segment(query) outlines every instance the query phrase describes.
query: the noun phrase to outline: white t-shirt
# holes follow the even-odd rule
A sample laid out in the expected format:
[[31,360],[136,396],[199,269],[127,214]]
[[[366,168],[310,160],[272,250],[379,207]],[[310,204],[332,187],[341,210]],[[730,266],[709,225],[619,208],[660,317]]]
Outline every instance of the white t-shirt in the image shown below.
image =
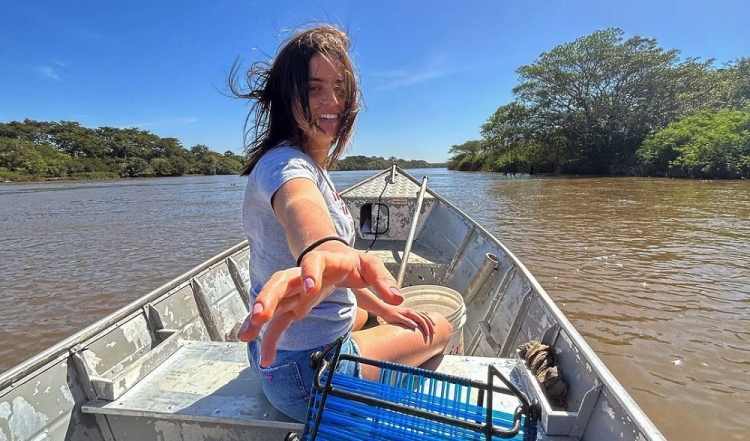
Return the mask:
[[[243,206],[243,227],[250,244],[250,272],[251,278],[250,305],[274,272],[296,266],[295,257],[291,254],[284,229],[273,212],[271,198],[282,185],[291,179],[304,178],[313,182],[321,192],[338,235],[353,245],[355,232],[353,220],[344,202],[338,194],[327,172],[300,149],[289,145],[281,145],[264,154],[249,175]],[[355,316],[356,300],[350,289],[338,288],[312,309],[308,315],[291,325],[282,335],[276,347],[280,350],[306,350],[330,343],[351,330]]]

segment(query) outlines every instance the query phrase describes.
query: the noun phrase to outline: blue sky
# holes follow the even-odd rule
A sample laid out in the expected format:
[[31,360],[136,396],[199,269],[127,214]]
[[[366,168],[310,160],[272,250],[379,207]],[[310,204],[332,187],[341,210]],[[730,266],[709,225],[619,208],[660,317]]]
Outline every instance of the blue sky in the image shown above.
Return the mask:
[[450,1],[207,1],[187,0],[179,2],[17,1],[4,3],[0,31],[0,123],[14,120],[77,121],[86,126],[138,127],[164,137],[178,137],[187,148],[200,143],[219,151],[242,152],[242,130],[248,103],[227,97],[226,74],[238,56],[245,64],[272,56],[291,29],[320,20],[335,23],[349,32],[353,42],[353,58],[359,67],[366,108],[360,115],[351,154],[445,162],[451,145],[478,138],[480,127],[497,108],[513,99],[511,90],[517,83],[516,68],[530,63],[555,46],[608,27],[620,27],[629,36],[655,37],[664,49],[680,49],[683,57],[715,58],[719,64],[750,54],[750,2],[746,0],[651,0],[522,1],[518,0]]

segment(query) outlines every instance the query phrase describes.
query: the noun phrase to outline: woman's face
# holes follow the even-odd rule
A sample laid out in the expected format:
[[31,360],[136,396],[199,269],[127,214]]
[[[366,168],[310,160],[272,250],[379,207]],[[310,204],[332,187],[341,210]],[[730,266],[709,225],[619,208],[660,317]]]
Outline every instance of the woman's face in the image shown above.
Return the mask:
[[336,138],[346,106],[346,94],[343,73],[343,66],[335,61],[331,62],[319,55],[314,55],[309,63],[308,98],[315,129],[308,132],[308,141],[305,151],[321,165],[326,159],[329,151]]

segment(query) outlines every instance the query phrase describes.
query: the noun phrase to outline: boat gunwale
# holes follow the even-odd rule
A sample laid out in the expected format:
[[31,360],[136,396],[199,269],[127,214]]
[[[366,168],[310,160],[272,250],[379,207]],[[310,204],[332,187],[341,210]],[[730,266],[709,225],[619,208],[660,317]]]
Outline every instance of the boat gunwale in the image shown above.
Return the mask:
[[[25,378],[53,362],[57,362],[69,356],[69,351],[77,345],[88,340],[132,314],[147,304],[174,290],[205,270],[209,269],[248,247],[248,241],[244,240],[239,243],[199,264],[182,274],[79,331],[6,371],[0,375],[0,394],[5,395],[19,384],[23,384],[32,378]],[[557,322],[558,326],[563,329],[578,350],[582,353],[590,367],[599,379],[613,393],[607,398],[616,400],[626,414],[649,439],[666,439],[584,339],[523,263],[501,242],[482,226],[448,200],[428,187],[427,192],[439,201],[471,223],[477,231],[501,250],[524,275]],[[355,188],[389,173],[392,169],[386,169],[351,186],[339,194],[343,197]],[[417,186],[421,183],[397,165],[395,170]]]
[[163,296],[200,273],[248,247],[248,241],[245,240],[204,261],[177,277],[111,313],[99,320],[17,365],[0,375],[0,392],[4,393],[6,388],[13,388],[16,382],[65,354],[77,345],[93,337],[122,320],[147,304]]
[[[560,326],[583,354],[585,358],[597,376],[607,387],[618,402],[641,430],[648,434],[651,439],[666,439],[613,374],[580,334],[528,269],[506,246],[472,218],[449,201],[428,187],[427,192],[444,204],[471,222],[474,227],[503,251],[522,272],[538,295],[543,301]],[[418,180],[399,167],[395,166],[398,172],[409,179],[417,185],[422,185]],[[389,169],[375,175],[371,179],[375,178],[389,172]],[[347,191],[368,181],[369,179],[352,186]]]

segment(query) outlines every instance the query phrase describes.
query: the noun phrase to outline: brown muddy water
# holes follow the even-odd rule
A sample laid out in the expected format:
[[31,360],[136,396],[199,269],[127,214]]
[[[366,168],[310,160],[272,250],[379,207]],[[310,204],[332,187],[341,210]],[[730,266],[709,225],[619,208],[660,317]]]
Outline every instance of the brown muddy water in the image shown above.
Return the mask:
[[[750,440],[750,192],[750,181],[700,181],[629,178],[511,178],[489,173],[463,173],[432,169],[411,171],[415,177],[430,176],[430,186],[484,226],[522,260],[620,382],[669,440]],[[170,178],[97,182],[0,184],[0,373],[6,370],[242,240],[241,211],[244,178],[229,176]],[[368,172],[333,172],[340,191],[373,173]]]

